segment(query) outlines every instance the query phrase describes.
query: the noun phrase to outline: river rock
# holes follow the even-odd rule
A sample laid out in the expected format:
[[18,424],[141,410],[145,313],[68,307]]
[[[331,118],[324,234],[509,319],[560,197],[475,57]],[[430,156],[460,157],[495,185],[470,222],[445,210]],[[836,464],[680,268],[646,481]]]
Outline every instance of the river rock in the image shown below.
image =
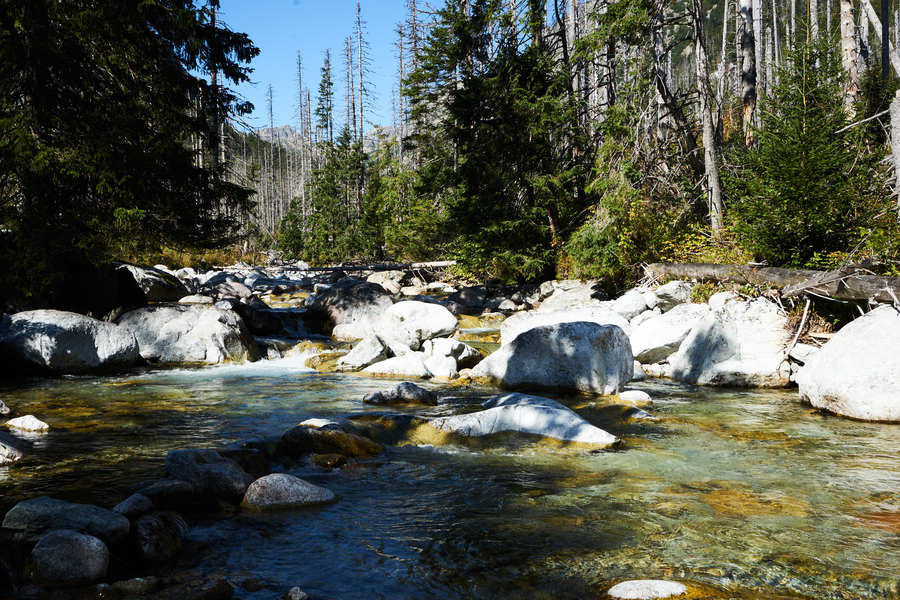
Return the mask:
[[171,477],[191,483],[199,492],[231,501],[240,501],[252,479],[235,461],[222,457],[216,450],[204,449],[171,450],[166,457],[166,471]]
[[429,378],[433,376],[432,372],[426,367],[424,353],[418,352],[408,352],[408,353],[375,363],[366,368],[361,372],[373,375],[424,378]]
[[26,415],[24,416],[12,419],[6,422],[5,426],[18,430],[28,432],[39,432],[41,433],[49,431],[50,427],[47,423],[41,421],[32,415]]
[[787,328],[787,317],[776,304],[763,298],[757,298],[747,302],[729,302],[719,309],[708,313],[695,325],[676,353],[670,356],[671,377],[677,380],[708,385],[755,387],[783,387],[789,385],[790,367],[785,358],[785,352],[791,333]]
[[373,364],[387,359],[389,350],[378,336],[372,335],[354,345],[350,352],[340,358],[337,362],[338,369],[356,371]]
[[181,280],[175,275],[153,267],[145,267],[129,264],[119,264],[116,270],[128,272],[134,279],[145,295],[147,302],[175,302],[191,293]]
[[0,465],[11,463],[22,459],[25,455],[25,443],[17,438],[0,431]]
[[215,300],[211,297],[206,295],[195,294],[193,295],[189,295],[179,299],[178,302],[182,304],[214,304]]
[[693,286],[689,283],[682,281],[677,280],[666,283],[655,290],[657,298],[657,305],[663,312],[667,312],[677,305],[690,302]]
[[501,338],[501,343],[509,343],[522,332],[539,326],[556,325],[561,323],[582,322],[590,322],[602,325],[616,325],[626,332],[630,332],[630,326],[628,320],[618,313],[611,309],[608,304],[573,309],[548,312],[536,311],[529,311],[517,313],[504,320],[500,326]]
[[31,555],[30,569],[33,580],[38,584],[49,587],[66,587],[94,583],[106,576],[110,558],[107,546],[98,538],[71,530],[64,529],[51,531],[42,536],[33,549]]
[[900,312],[892,306],[882,306],[847,324],[810,358],[796,376],[800,395],[813,406],[843,416],[869,421],[900,422],[900,355],[897,350],[897,341],[900,337]]
[[134,522],[133,545],[138,556],[142,562],[161,563],[175,558],[181,549],[184,538],[188,530],[188,524],[180,514],[172,512],[153,512],[140,517]]
[[620,314],[629,321],[643,312],[648,309],[645,297],[642,291],[637,289],[631,289],[612,303],[612,310]]
[[620,583],[609,589],[607,593],[612,598],[619,600],[653,600],[669,598],[673,598],[687,593],[687,587],[677,582],[661,580],[633,580]]
[[723,307],[728,301],[739,299],[739,297],[736,293],[729,291],[724,291],[716,293],[709,297],[707,303],[712,310],[717,310]]
[[629,340],[621,328],[613,325],[600,325],[588,322],[574,322],[533,328],[520,334],[478,364],[472,371],[472,378],[485,378],[504,387],[532,387],[569,390],[606,394],[617,394],[632,377],[633,361]]
[[633,330],[648,320],[649,320],[662,314],[662,311],[658,308],[652,308],[654,309],[649,309],[632,318],[629,322],[631,329]]
[[365,281],[379,285],[391,294],[399,294],[401,290],[408,278],[407,272],[397,270],[384,271],[376,272],[368,276]]
[[374,332],[374,326],[389,307],[393,305],[392,297],[380,285],[352,278],[345,278],[307,298],[307,322],[312,324],[314,329],[322,333],[329,334],[340,340],[363,339]]
[[640,390],[627,390],[619,393],[618,395],[621,400],[638,406],[648,406],[652,405],[652,397],[647,393]]
[[172,509],[179,509],[197,505],[200,500],[200,491],[191,483],[178,479],[162,479],[145,484],[137,493],[146,497],[150,500],[155,508],[167,510]]
[[363,402],[369,404],[387,405],[401,403],[409,403],[429,405],[438,405],[438,396],[432,391],[417,385],[411,382],[404,382],[396,385],[389,389],[368,394],[363,398]]
[[149,306],[125,313],[117,320],[120,326],[132,332],[137,340],[141,356],[148,361],[164,364],[197,363],[215,364],[230,361],[256,360],[258,356],[257,346],[240,316],[235,312],[211,306],[178,304]]
[[386,310],[376,326],[376,333],[383,339],[398,342],[414,350],[418,350],[424,341],[437,337],[449,336],[457,329],[457,320],[451,312],[441,305],[411,300],[396,303]]
[[352,458],[366,458],[375,456],[384,452],[384,447],[373,441],[355,434],[328,428],[315,428],[303,426],[297,426],[287,431],[280,439],[277,445],[276,453],[281,456],[286,456],[294,458],[307,454],[338,454]]
[[424,342],[422,349],[427,358],[440,356],[453,358],[456,362],[457,368],[471,368],[483,358],[479,351],[465,343],[451,338],[438,338]]
[[70,529],[97,537],[110,544],[114,544],[124,539],[129,534],[130,526],[129,520],[120,514],[92,505],[76,504],[43,496],[25,500],[18,503],[6,514],[1,528],[13,532],[19,537],[28,541],[35,541],[48,531],[56,529]]
[[538,310],[542,312],[550,312],[600,305],[606,300],[607,296],[597,281],[578,282],[573,280],[565,282],[559,282],[550,296],[543,300]]
[[631,381],[643,381],[647,378],[647,374],[639,361],[634,361],[633,366],[633,372]]
[[293,508],[335,501],[335,494],[329,490],[288,474],[274,473],[263,477],[253,482],[248,489],[242,502],[242,506],[252,509],[265,510]]
[[458,305],[460,312],[472,314],[479,314],[484,307],[487,300],[487,292],[485,287],[481,286],[473,286],[464,288],[448,296],[447,301]]
[[12,413],[12,411],[1,399],[0,402],[0,415],[4,416],[8,415]]
[[458,375],[458,367],[455,359],[448,356],[428,356],[424,362],[426,367],[433,377],[449,380],[457,379]]
[[292,587],[283,597],[284,600],[310,600],[311,596],[303,591],[298,587]]
[[603,430],[592,425],[577,414],[556,401],[544,397],[513,393],[497,395],[482,404],[483,411],[434,419],[429,422],[431,426],[440,431],[452,432],[465,437],[479,437],[509,431],[538,435],[568,442],[608,447],[618,442],[616,437]]
[[112,511],[129,518],[134,518],[151,511],[154,507],[153,502],[145,495],[136,492],[115,506]]
[[693,328],[711,309],[705,304],[688,304],[679,305],[665,313],[650,319],[633,328],[630,337],[634,358],[642,363],[653,363],[662,362],[677,350]]
[[28,368],[48,371],[61,374],[75,374],[96,371],[110,371],[128,369],[140,359],[138,344],[133,334],[126,328],[75,313],[53,310],[36,310],[17,313],[0,323],[0,360],[8,360],[15,364],[20,364]]

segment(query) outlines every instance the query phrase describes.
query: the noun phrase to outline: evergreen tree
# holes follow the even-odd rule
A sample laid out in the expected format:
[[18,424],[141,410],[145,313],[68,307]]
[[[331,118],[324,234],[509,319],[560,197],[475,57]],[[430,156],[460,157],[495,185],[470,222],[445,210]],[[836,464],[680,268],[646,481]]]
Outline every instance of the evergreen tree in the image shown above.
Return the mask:
[[755,132],[757,146],[736,153],[727,181],[735,228],[742,242],[757,258],[775,265],[812,266],[815,256],[848,249],[861,227],[869,222],[876,207],[878,176],[876,165],[880,155],[866,151],[861,134],[863,129],[846,129],[847,114],[843,106],[843,81],[839,58],[825,37],[809,45],[801,43],[790,53],[771,96],[765,104],[762,116],[764,126]]
[[[250,202],[250,193],[202,167],[213,148],[191,146],[189,140],[207,139],[216,120],[247,112],[253,107],[238,100],[221,81],[240,82],[249,79],[246,64],[259,52],[245,35],[226,30],[208,14],[218,3],[199,11],[189,0],[148,0],[137,3],[99,3],[88,0],[7,0],[0,11],[0,230],[0,260],[6,267],[0,296],[22,290],[36,302],[52,304],[67,272],[83,270],[88,263],[103,261],[127,248],[164,244],[215,246],[230,240]],[[202,75],[215,71],[217,83],[209,84]]]
[[330,49],[326,49],[323,65],[321,69],[321,77],[319,86],[317,106],[315,112],[317,120],[317,127],[321,131],[322,141],[333,142],[334,96],[332,71],[330,53]]

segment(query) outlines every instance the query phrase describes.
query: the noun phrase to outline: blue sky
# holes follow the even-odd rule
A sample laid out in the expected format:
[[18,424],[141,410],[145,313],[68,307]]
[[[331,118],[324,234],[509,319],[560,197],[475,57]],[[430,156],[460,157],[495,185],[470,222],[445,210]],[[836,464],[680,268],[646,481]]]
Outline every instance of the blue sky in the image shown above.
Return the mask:
[[[222,0],[220,17],[232,30],[246,32],[262,52],[253,62],[252,84],[239,86],[238,92],[256,106],[255,111],[244,119],[253,127],[269,126],[266,95],[269,83],[273,86],[275,125],[297,125],[297,86],[296,59],[298,50],[303,54],[304,87],[310,88],[314,110],[325,48],[331,48],[335,93],[335,124],[343,124],[345,107],[343,50],[345,37],[354,33],[356,4],[354,0]],[[369,79],[373,85],[374,105],[367,118],[372,123],[389,125],[392,119],[391,98],[392,88],[397,86],[396,25],[405,19],[405,0],[361,0],[362,15],[368,34],[371,62]]]

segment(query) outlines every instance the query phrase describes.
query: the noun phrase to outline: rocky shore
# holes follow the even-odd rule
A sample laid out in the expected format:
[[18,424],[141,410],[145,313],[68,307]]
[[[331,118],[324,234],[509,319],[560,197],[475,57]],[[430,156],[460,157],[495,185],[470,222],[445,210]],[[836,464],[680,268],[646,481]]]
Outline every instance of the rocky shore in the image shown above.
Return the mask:
[[[203,515],[290,509],[341,501],[333,492],[287,473],[299,459],[330,469],[379,456],[390,446],[406,443],[457,444],[498,434],[530,436],[589,450],[616,449],[621,440],[555,400],[538,395],[543,391],[614,396],[624,419],[653,419],[651,396],[628,385],[647,377],[664,377],[691,384],[744,388],[797,386],[800,398],[817,408],[854,419],[900,423],[900,362],[887,346],[900,332],[900,312],[893,306],[881,306],[843,328],[821,348],[797,343],[784,309],[771,299],[722,292],[695,303],[692,283],[679,281],[629,290],[608,300],[595,282],[555,281],[516,287],[463,286],[453,281],[429,280],[419,272],[387,271],[354,274],[240,266],[206,273],[122,265],[119,272],[130,274],[145,301],[116,308],[102,318],[45,309],[0,316],[0,358],[11,373],[47,375],[121,373],[141,366],[193,366],[300,356],[313,368],[379,377],[448,382],[463,391],[470,385],[489,385],[508,390],[483,402],[480,410],[435,418],[405,414],[348,414],[344,419],[315,419],[298,424],[276,439],[248,440],[221,449],[175,449],[166,456],[166,479],[135,484],[134,493],[110,509],[42,497],[21,501],[3,518],[0,591],[15,590],[18,597],[136,597],[231,598],[235,590],[224,580],[191,586],[166,581],[159,573],[177,556],[192,519]],[[52,427],[34,415],[15,415],[15,406],[0,405],[9,433],[0,432],[0,464],[16,462],[31,452],[30,438]],[[437,406],[446,400],[408,380],[359,399],[365,405]],[[682,590],[673,582],[632,582],[609,592],[614,597],[668,597],[660,595],[630,596],[628,589]],[[286,597],[303,597],[299,588],[286,591]]]

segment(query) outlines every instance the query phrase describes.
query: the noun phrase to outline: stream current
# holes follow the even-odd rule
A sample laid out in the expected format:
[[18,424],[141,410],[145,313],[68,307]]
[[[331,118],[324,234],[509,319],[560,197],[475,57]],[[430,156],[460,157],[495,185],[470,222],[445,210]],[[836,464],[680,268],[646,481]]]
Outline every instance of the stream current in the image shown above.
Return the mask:
[[[329,472],[304,461],[285,470],[334,491],[340,500],[331,505],[302,510],[194,521],[175,571],[191,576],[225,576],[236,586],[239,599],[276,598],[295,585],[317,598],[602,598],[611,585],[624,579],[663,578],[685,581],[703,598],[900,598],[900,426],[857,422],[822,414],[800,403],[795,391],[742,391],[707,389],[653,379],[630,386],[651,393],[655,420],[627,422],[610,398],[552,395],[595,424],[623,439],[621,449],[594,452],[512,437],[462,447],[394,446],[380,457]],[[362,404],[363,394],[390,386],[390,381],[309,371],[298,358],[197,369],[149,370],[122,377],[72,377],[34,380],[0,387],[0,398],[20,415],[33,414],[52,425],[49,433],[35,438],[31,454],[15,465],[0,467],[0,511],[22,499],[42,495],[112,507],[146,481],[164,476],[165,453],[175,448],[224,446],[240,440],[277,436],[304,419],[384,410]],[[400,407],[397,411],[435,416],[473,409],[497,389],[427,386],[458,401],[432,408]]]

